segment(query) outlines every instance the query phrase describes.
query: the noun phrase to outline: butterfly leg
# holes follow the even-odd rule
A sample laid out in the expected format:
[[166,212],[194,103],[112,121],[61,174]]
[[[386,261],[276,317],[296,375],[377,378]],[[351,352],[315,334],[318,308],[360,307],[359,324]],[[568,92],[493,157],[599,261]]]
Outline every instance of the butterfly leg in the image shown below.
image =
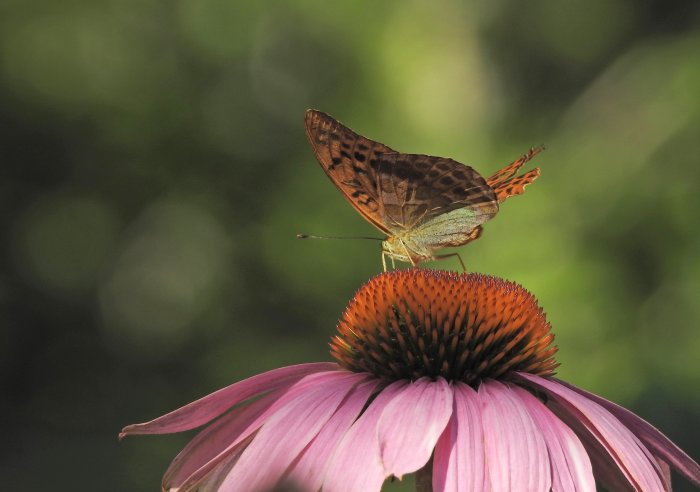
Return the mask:
[[456,256],[464,272],[467,272],[467,270],[464,263],[459,254],[460,253],[453,253],[435,256],[434,259],[439,260],[444,260]]
[[390,258],[392,266],[392,270],[396,269],[395,262],[395,260],[393,256],[389,254],[384,251],[382,251],[382,263],[384,272],[388,271],[387,270],[386,259],[387,255]]
[[417,262],[415,262],[410,253],[403,240],[399,239],[400,242],[403,247],[404,250],[407,258],[408,258],[413,268],[417,266]]

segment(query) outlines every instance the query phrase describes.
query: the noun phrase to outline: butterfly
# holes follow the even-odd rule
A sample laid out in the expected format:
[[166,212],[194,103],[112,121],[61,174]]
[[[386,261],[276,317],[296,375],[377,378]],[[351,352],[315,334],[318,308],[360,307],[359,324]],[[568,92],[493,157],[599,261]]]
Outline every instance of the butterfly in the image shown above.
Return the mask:
[[369,222],[387,236],[382,242],[382,264],[386,272],[386,258],[411,263],[414,267],[421,262],[456,257],[466,271],[459,253],[436,254],[436,250],[446,247],[462,246],[480,237],[483,224],[495,216],[499,210],[499,205],[509,197],[523,193],[525,187],[539,176],[540,170],[535,168],[519,176],[515,176],[523,165],[545,148],[535,147],[512,163],[485,179],[471,167],[451,159],[426,155],[400,153],[383,144],[359,135],[325,113],[311,109],[305,113],[305,127],[307,136],[317,159],[330,179],[355,209]]

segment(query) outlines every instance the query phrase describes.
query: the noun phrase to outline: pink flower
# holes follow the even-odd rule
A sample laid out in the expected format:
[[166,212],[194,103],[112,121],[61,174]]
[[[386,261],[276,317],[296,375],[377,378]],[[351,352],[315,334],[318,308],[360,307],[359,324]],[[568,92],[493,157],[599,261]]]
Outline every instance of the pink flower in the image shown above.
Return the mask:
[[416,473],[419,490],[450,491],[594,491],[596,480],[612,490],[671,491],[669,466],[696,485],[700,485],[700,466],[653,426],[620,406],[554,378],[556,348],[546,318],[533,296],[515,283],[476,274],[460,275],[428,270],[410,270],[381,274],[360,289],[342,317],[330,348],[338,363],[310,363],[273,370],[229,386],[148,423],[127,426],[120,435],[178,433],[208,424],[176,457],[164,475],[163,490],[264,491],[294,483],[297,491],[378,491],[387,477]]

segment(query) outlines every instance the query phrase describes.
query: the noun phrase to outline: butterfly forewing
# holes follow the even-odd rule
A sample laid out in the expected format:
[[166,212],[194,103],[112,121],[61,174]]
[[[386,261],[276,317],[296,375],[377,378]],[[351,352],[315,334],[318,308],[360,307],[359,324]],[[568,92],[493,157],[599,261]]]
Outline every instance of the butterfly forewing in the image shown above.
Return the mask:
[[318,160],[329,177],[346,198],[361,215],[383,232],[388,234],[392,233],[383,220],[383,208],[378,189],[379,176],[377,170],[379,157],[386,153],[394,153],[392,149],[385,145],[360,136],[328,115],[317,110],[307,110],[305,117],[306,134]]
[[483,217],[482,223],[492,217],[498,210],[495,194],[483,178],[472,168],[450,159],[418,154],[397,153],[387,146],[359,135],[326,114],[315,110],[308,110],[305,119],[307,136],[323,169],[354,207],[368,220],[386,234],[409,231],[439,215],[463,207],[473,208],[478,216]]

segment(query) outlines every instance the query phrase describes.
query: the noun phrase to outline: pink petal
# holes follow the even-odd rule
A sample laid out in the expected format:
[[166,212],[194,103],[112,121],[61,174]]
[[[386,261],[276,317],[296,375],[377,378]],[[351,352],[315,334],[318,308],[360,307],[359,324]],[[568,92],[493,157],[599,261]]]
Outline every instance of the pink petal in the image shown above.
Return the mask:
[[242,454],[254,437],[252,435],[242,441],[228,451],[223,459],[221,459],[212,464],[205,472],[201,469],[191,476],[178,487],[173,484],[167,487],[164,485],[162,490],[170,492],[208,492],[218,491],[221,484],[231,470],[236,464]]
[[339,445],[343,437],[357,418],[379,383],[378,380],[373,379],[354,388],[346,398],[340,407],[302,454],[299,460],[293,465],[287,476],[291,481],[306,490],[319,490],[322,485],[324,476],[330,459],[334,451]]
[[524,402],[530,415],[544,438],[551,464],[552,474],[552,488],[553,492],[562,491],[596,491],[592,467],[589,457],[584,447],[573,431],[558,418],[538,399],[522,388],[514,387],[513,390]]
[[162,434],[179,432],[189,430],[200,426],[219,416],[235,405],[254,396],[286,386],[291,385],[305,376],[317,372],[339,370],[338,364],[332,363],[308,363],[276,369],[249,378],[224,388],[149,422],[126,426],[120,434],[120,438],[130,435],[143,434]]
[[433,492],[479,492],[490,489],[486,481],[484,441],[479,397],[476,391],[466,384],[453,382],[453,410],[451,419],[437,443],[435,450],[433,466]]
[[585,427],[577,422],[575,421],[567,423],[574,430],[581,440],[589,455],[593,468],[596,481],[605,487],[605,490],[614,491],[629,491],[640,490],[634,488],[618,465],[610,458],[605,449]]
[[383,389],[367,409],[348,431],[332,457],[327,471],[323,486],[323,490],[335,492],[378,492],[386,476],[381,460],[377,428],[378,422],[386,406],[398,395],[404,390],[407,385],[406,381],[397,381]]
[[657,465],[648,459],[642,444],[622,423],[600,405],[554,381],[524,373],[517,373],[520,377],[545,392],[561,405],[562,412],[556,412],[557,407],[550,406],[573,430],[578,430],[572,422],[576,421],[583,426],[596,440],[615,463],[633,487],[646,491],[664,490],[661,478],[659,474]]
[[636,442],[649,461],[654,468],[661,483],[664,491],[671,491],[670,482],[668,479],[669,478],[657,460],[638,438],[632,434]]
[[333,379],[316,385],[271,416],[258,432],[254,439],[241,456],[236,465],[226,477],[221,486],[221,490],[254,491],[270,489],[277,483],[290,465],[327,422],[353,387],[368,377],[364,374],[338,371]]
[[481,404],[486,459],[489,478],[493,490],[502,491],[518,491],[527,490],[536,491],[549,490],[551,485],[550,463],[542,434],[530,417],[523,402],[516,396],[511,388],[497,381],[487,381],[481,384],[478,393]]
[[236,441],[238,437],[253,425],[259,418],[280,396],[282,390],[278,390],[263,397],[243,407],[236,409],[217,420],[203,430],[177,455],[168,468],[163,478],[163,489],[180,488],[186,480],[196,471],[229,447]]
[[422,378],[407,387],[387,405],[378,422],[378,433],[380,450],[386,476],[395,475],[400,479],[404,474],[413,472],[423,467],[431,457],[436,443],[446,426],[452,413],[452,390],[447,382],[442,378],[432,381],[426,378]]
[[656,458],[656,461],[661,471],[665,490],[670,491],[672,490],[671,479],[671,469],[668,463],[660,459]]
[[700,487],[700,465],[691,458],[662,433],[652,425],[632,412],[606,399],[562,381],[556,380],[561,384],[574,391],[603,406],[623,423],[629,429],[651,450],[653,454],[659,457],[696,486]]
[[[200,482],[209,480],[209,475],[219,469],[221,463],[231,463],[231,457],[240,454],[247,444],[241,448],[241,442],[250,442],[250,436],[254,433],[272,416],[290,403],[317,387],[327,384],[333,385],[338,379],[352,373],[345,371],[332,371],[310,374],[290,387],[280,389],[274,394],[279,395],[266,409],[251,421],[245,414],[241,415],[234,409],[234,420],[228,420],[228,415],[220,419],[227,422],[219,428],[214,422],[215,432],[207,435],[207,440],[202,442],[203,448],[211,444],[212,449],[207,452],[213,454],[217,452],[216,456],[203,463],[194,462],[186,467],[189,469],[199,466],[186,480],[183,472],[177,473],[177,479],[169,477],[173,473],[169,469],[164,478],[164,483],[172,481],[171,486],[176,486],[179,481],[185,479],[180,486],[182,490],[198,489]],[[185,454],[183,449],[176,459],[183,463],[189,461],[191,455]],[[224,445],[229,442],[227,447],[221,451],[218,444]],[[245,420],[237,422],[238,417]],[[204,456],[203,452],[195,458]],[[176,464],[175,468],[185,466]],[[189,450],[198,449],[198,445]]]

